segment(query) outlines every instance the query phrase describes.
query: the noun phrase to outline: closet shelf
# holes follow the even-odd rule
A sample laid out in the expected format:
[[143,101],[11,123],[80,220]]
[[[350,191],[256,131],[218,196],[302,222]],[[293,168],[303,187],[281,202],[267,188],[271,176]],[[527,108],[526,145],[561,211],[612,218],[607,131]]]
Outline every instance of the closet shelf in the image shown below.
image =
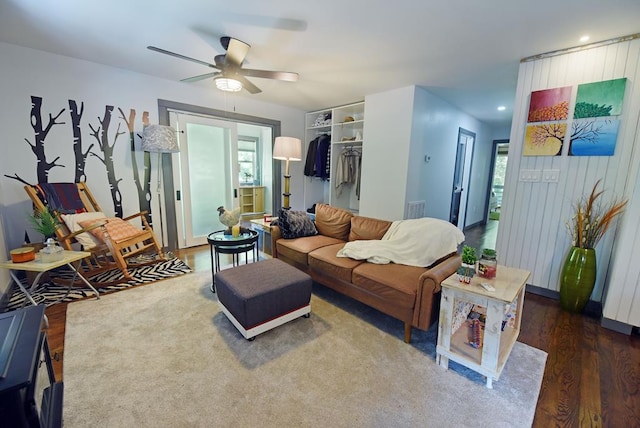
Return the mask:
[[363,140],[353,140],[351,141],[332,141],[332,144],[341,145],[353,145],[360,144],[360,146],[363,142]]

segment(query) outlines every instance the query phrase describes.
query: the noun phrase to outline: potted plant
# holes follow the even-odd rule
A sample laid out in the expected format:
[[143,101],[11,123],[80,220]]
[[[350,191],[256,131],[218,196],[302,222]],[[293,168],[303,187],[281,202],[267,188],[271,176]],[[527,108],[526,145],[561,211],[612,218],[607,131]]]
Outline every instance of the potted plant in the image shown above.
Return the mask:
[[460,282],[467,283],[467,284],[471,282],[471,278],[475,275],[475,266],[477,259],[476,249],[465,244],[462,249],[461,260],[462,258],[462,263],[457,272]]
[[599,202],[604,190],[597,190],[601,180],[598,180],[594,185],[588,198],[582,198],[575,206],[575,212],[571,220],[566,225],[572,240],[572,245],[563,264],[560,280],[560,303],[562,308],[571,312],[578,313],[582,312],[594,288],[596,277],[596,257],[595,248],[597,244],[618,217],[624,210],[628,200],[620,201],[616,199],[606,204]]
[[43,209],[36,209],[28,218],[33,228],[44,236],[45,240],[49,238],[55,238],[57,229],[59,226],[59,222],[57,216],[46,207]]

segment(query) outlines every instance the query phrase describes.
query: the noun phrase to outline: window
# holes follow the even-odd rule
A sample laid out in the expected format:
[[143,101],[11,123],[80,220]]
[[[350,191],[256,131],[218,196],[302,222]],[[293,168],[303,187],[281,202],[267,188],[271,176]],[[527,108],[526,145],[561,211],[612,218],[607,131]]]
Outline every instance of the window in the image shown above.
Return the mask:
[[239,182],[241,186],[257,186],[261,184],[261,173],[260,168],[262,159],[261,158],[260,142],[256,137],[238,136],[238,151],[239,173]]

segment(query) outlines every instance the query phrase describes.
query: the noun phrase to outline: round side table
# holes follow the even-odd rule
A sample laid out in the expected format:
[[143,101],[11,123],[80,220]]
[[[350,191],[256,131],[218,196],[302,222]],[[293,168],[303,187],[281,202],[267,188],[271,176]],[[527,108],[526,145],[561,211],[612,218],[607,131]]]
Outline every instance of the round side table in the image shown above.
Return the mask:
[[212,267],[212,278],[211,291],[215,294],[215,276],[216,272],[220,271],[220,254],[232,254],[232,265],[237,267],[240,263],[240,254],[245,254],[245,264],[248,263],[248,253],[251,252],[253,258],[252,262],[256,262],[259,258],[257,244],[259,234],[253,230],[248,230],[236,237],[230,235],[226,235],[224,230],[209,233],[207,240],[210,246],[211,261]]

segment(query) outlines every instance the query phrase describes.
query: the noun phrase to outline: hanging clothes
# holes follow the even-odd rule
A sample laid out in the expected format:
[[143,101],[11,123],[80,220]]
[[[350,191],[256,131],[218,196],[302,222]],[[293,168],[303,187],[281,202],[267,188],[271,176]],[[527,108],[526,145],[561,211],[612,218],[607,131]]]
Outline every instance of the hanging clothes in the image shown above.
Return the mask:
[[324,134],[318,137],[318,143],[316,155],[315,166],[315,176],[320,178],[324,180],[328,180],[330,176],[330,158],[331,142],[331,138],[328,134]]
[[310,141],[305,162],[304,171],[305,176],[321,178],[326,181],[329,177],[330,157],[330,142],[331,138],[329,134],[323,134]]
[[310,141],[305,162],[304,171],[304,176],[315,177],[315,161],[317,152],[318,142],[318,136],[316,138]]
[[349,147],[341,152],[337,162],[336,173],[334,178],[336,191],[338,198],[342,193],[342,189],[345,184],[356,184],[356,195],[359,200],[360,182],[360,177],[361,155],[360,151]]

